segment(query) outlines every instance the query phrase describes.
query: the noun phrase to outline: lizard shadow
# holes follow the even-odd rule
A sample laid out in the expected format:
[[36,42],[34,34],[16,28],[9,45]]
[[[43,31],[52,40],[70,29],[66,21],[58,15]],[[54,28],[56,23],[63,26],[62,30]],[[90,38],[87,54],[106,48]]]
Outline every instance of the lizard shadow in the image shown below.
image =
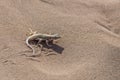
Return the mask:
[[[63,54],[62,53],[64,49],[64,48],[58,45],[53,43],[54,42],[49,42],[49,45],[52,45],[50,46],[48,46],[45,41],[43,41],[39,44],[43,45],[43,48],[50,49],[51,49],[57,53],[59,54]],[[37,44],[38,41],[33,41]]]
[[51,49],[59,54],[63,54],[62,53],[64,49],[64,48],[58,45],[51,42],[48,44],[52,45],[50,47],[45,44],[45,42],[40,43],[42,44],[44,48]]

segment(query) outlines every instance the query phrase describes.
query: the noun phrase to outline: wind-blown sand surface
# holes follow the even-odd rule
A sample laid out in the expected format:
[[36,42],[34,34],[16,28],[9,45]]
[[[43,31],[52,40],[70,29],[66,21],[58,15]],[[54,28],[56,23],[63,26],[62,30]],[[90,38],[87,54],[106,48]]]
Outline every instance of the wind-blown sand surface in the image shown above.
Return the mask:
[[[120,78],[120,0],[0,0],[0,80],[119,80]],[[62,37],[56,44],[53,49],[51,53],[57,54],[53,55],[45,56],[44,51],[40,56],[32,58],[21,54],[32,54],[32,50],[27,47],[25,43],[26,35],[28,28],[32,28],[35,31],[42,33],[59,33]],[[36,54],[40,54],[40,50],[38,47]]]

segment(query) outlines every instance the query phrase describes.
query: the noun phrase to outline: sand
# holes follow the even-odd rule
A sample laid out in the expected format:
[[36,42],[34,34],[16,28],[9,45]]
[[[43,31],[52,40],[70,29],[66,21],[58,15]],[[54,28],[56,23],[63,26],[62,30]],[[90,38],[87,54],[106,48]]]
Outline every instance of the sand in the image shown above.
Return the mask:
[[[0,0],[0,80],[119,80],[120,78],[120,4],[120,0]],[[35,31],[42,33],[56,33],[61,34],[62,38],[58,40],[58,42],[54,44],[54,47],[49,49],[45,48],[47,50],[52,50],[47,57],[44,50],[41,56],[33,57],[28,57],[23,54],[29,55],[32,54],[31,49],[27,47],[25,43],[25,39],[27,38],[26,34],[27,34],[29,28],[31,28]],[[40,53],[40,49],[35,47],[36,51],[36,55]]]

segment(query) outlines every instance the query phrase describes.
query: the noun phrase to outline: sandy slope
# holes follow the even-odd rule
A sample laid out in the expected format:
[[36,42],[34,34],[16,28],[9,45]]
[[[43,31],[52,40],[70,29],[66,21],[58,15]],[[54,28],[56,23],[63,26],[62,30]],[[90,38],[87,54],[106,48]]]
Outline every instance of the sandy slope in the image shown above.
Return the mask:
[[[62,0],[0,0],[0,80],[119,80],[120,76],[120,12],[119,7],[120,9],[120,4],[119,0]],[[47,56],[43,53],[40,57],[32,58],[27,57],[20,54],[32,54],[32,52],[27,52],[31,50],[25,44],[26,35],[28,28],[32,28],[32,29],[42,33],[59,33],[62,37],[55,46],[55,49],[51,52],[58,55],[51,55]],[[36,53],[40,53],[38,48]]]

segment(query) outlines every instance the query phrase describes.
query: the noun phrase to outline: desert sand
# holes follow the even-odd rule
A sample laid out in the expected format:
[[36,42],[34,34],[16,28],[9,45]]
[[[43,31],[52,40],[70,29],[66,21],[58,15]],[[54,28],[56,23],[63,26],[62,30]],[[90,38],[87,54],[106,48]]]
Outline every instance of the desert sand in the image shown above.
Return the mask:
[[[120,0],[0,0],[0,80],[119,80],[120,78]],[[45,52],[42,53],[41,56],[35,57],[28,57],[23,54],[33,54],[30,48],[26,46],[25,41],[27,37],[26,34],[29,28],[31,28],[35,31],[42,33],[58,33],[63,37],[56,42],[53,48],[48,49],[44,48],[47,50],[53,50],[50,53],[53,55],[46,56]],[[40,53],[40,49],[35,47],[36,51],[36,55]]]

